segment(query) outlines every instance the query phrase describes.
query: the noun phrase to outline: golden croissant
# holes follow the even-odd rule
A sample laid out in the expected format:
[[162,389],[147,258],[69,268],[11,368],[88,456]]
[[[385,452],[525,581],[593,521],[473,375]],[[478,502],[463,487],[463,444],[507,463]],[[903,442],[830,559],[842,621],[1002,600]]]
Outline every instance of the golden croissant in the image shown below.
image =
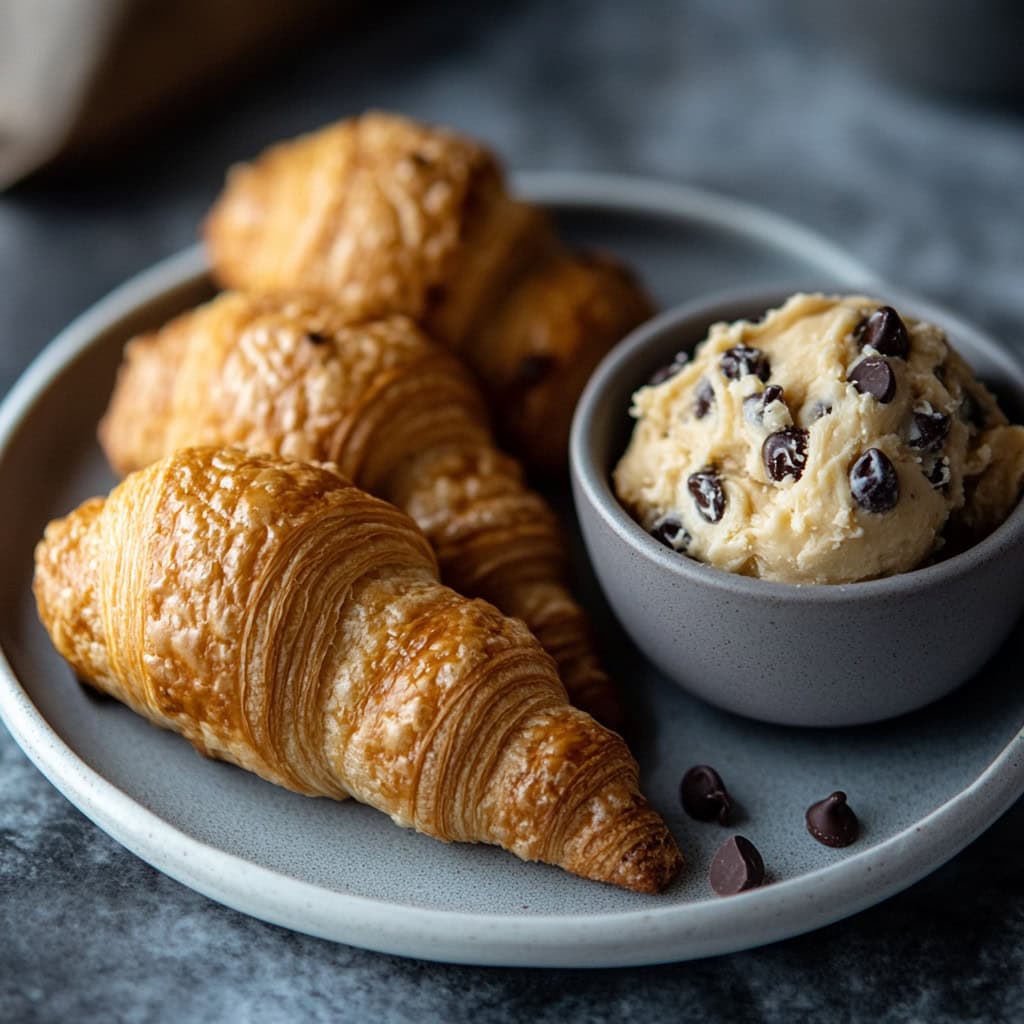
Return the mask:
[[126,478],[106,499],[94,498],[48,528],[36,552],[35,592],[39,613],[57,648],[81,677],[155,723],[180,733],[206,755],[230,761],[301,794],[355,798],[387,813],[395,822],[447,841],[478,841],[499,845],[523,858],[556,864],[575,874],[645,892],[661,890],[681,867],[681,856],[666,826],[639,793],[637,766],[620,738],[568,703],[551,661],[523,625],[479,600],[467,600],[438,583],[433,552],[411,519],[322,466],[247,455],[239,449],[187,448]]
[[538,468],[557,469],[563,464],[573,406],[598,359],[622,336],[650,315],[651,303],[631,273],[609,257],[574,255],[558,238],[543,211],[508,196],[499,164],[489,151],[468,137],[375,111],[271,148],[253,163],[232,168],[226,187],[206,220],[205,235],[215,274],[222,286],[257,290],[298,289],[319,291],[343,305],[353,319],[399,313],[413,317],[472,368],[481,381],[504,438]]
[[556,661],[572,702],[614,728],[621,720],[615,688],[593,654],[586,615],[565,586],[564,545],[555,517],[542,498],[526,487],[518,464],[494,447],[482,398],[470,375],[455,358],[432,343],[407,317],[396,317],[349,326],[341,309],[315,296],[227,293],[128,345],[111,405],[100,427],[100,439],[111,463],[121,474],[139,468],[181,447],[199,444],[228,444],[298,459],[333,462],[360,487],[399,506],[416,520],[436,549],[444,582],[462,594],[487,599],[506,614],[522,618]]

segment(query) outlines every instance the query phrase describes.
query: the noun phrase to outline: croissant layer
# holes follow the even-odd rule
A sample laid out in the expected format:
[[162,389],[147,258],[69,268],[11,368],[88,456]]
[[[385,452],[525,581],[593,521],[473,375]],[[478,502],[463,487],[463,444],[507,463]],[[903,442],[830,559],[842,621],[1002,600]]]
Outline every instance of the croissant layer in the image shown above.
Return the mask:
[[594,654],[586,615],[567,589],[563,540],[554,515],[542,498],[526,486],[518,464],[495,448],[482,398],[469,373],[452,355],[436,345],[407,317],[397,316],[351,325],[338,305],[311,294],[225,293],[212,302],[129,344],[109,410],[100,426],[100,438],[111,462],[121,473],[137,469],[185,445],[230,444],[299,459],[333,462],[359,486],[393,503],[411,515],[428,536],[439,559],[443,581],[462,594],[484,598],[509,615],[523,619],[554,658],[573,702],[613,727],[621,720],[617,694]]
[[563,466],[572,411],[587,376],[609,347],[651,314],[651,303],[631,272],[612,258],[581,256],[566,249],[543,211],[508,196],[497,159],[483,146],[454,132],[385,113],[371,112],[271,148],[254,162],[231,169],[225,189],[206,219],[205,234],[216,277],[226,286],[256,290],[299,288],[321,292],[342,305],[353,319],[401,313],[417,320],[475,371],[496,409],[502,434],[534,465],[549,471]]
[[438,582],[432,549],[411,520],[397,509],[364,493],[327,467],[247,454],[238,449],[186,448],[126,478],[106,499],[92,499],[64,519],[50,523],[36,553],[35,592],[40,615],[56,646],[80,676],[162,727],[176,730],[207,755],[227,760],[300,793],[361,800],[390,815],[398,823],[444,840],[495,843],[528,860],[548,861],[581,876],[649,893],[664,888],[682,865],[678,850],[664,824],[639,793],[636,765],[620,738],[568,703],[551,661],[524,626],[481,601],[464,599]]

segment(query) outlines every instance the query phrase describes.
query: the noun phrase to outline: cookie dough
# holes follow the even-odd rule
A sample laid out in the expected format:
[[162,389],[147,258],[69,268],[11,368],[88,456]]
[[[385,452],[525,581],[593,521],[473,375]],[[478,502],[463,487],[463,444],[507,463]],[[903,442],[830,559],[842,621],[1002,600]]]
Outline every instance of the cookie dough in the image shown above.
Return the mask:
[[908,318],[870,298],[798,294],[758,322],[716,323],[691,359],[682,353],[634,395],[632,414],[637,420],[631,442],[613,474],[615,492],[634,517],[661,542],[677,551],[732,572],[790,583],[841,583],[885,576],[916,568],[935,554],[952,532],[977,538],[1001,522],[1017,502],[1024,479],[1024,428],[1010,425],[994,400],[936,326]]

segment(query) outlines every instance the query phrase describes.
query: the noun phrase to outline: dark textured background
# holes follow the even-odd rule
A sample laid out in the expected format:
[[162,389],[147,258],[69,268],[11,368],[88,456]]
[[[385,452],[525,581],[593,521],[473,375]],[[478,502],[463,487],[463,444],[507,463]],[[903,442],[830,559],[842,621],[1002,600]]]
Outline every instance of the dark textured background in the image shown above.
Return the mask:
[[[450,123],[492,142],[516,170],[560,168],[633,172],[696,184],[762,204],[829,235],[895,281],[942,300],[1015,345],[1024,345],[1024,122],[1021,106],[926,95],[875,75],[837,19],[816,28],[807,3],[537,3],[451,5],[441,14],[385,7],[389,17],[327,33],[302,51],[272,62],[157,133],[131,140],[104,166],[38,178],[0,198],[0,394],[58,329],[125,277],[190,242],[229,162],[252,154],[267,142],[374,105]],[[1024,1017],[1024,803],[950,864],[899,897],[823,931],[767,948],[697,963],[595,973],[462,968],[400,960],[295,935],[220,907],[152,870],[96,829],[47,783],[0,728],[0,1020],[516,1020],[731,1019],[874,1021],[1011,1021]]]

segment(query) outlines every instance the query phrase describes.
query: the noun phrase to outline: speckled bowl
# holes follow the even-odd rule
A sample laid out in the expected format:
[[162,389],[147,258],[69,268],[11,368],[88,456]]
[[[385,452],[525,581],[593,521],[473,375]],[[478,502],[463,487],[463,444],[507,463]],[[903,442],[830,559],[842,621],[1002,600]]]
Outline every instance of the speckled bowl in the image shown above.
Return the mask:
[[[924,706],[969,680],[1000,647],[1024,607],[1024,503],[1018,506],[1003,525],[970,550],[933,565],[885,579],[833,586],[780,584],[735,575],[676,554],[655,541],[622,509],[611,487],[610,474],[628,441],[633,425],[628,413],[632,393],[679,350],[694,347],[714,321],[756,317],[785,300],[789,292],[718,296],[670,310],[632,332],[597,368],[576,409],[570,447],[574,496],[585,543],[601,585],[618,618],[642,652],[678,685],[718,706],[757,719],[790,725],[839,726],[883,720]],[[872,288],[870,293],[912,317],[937,323],[998,397],[1011,419],[1021,419],[1024,408],[1024,370],[1001,345],[944,310],[906,294]]]

